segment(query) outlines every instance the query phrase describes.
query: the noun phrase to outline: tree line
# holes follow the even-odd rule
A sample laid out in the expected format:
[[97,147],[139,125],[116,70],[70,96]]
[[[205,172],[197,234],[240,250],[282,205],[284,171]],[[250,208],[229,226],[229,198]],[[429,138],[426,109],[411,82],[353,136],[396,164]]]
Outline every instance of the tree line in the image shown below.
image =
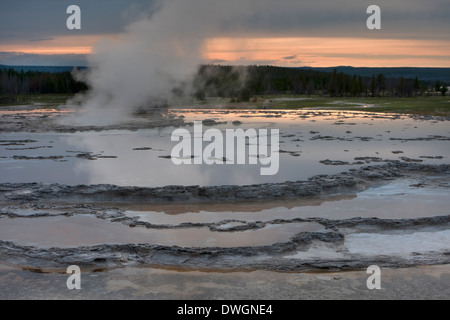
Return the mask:
[[381,73],[371,77],[353,76],[334,70],[332,73],[306,69],[269,66],[227,66],[205,65],[200,67],[194,81],[195,94],[198,99],[206,97],[228,97],[238,101],[248,101],[253,95],[269,95],[286,94],[317,95],[335,97],[407,97],[440,94],[444,95],[447,91],[447,84],[438,82],[434,83],[421,81],[417,78],[387,78]]
[[[306,69],[269,66],[233,66],[201,65],[191,82],[195,97],[200,100],[209,97],[220,97],[229,98],[235,101],[249,101],[252,96],[263,95],[291,94],[302,95],[315,95],[335,97],[406,97],[441,94],[445,95],[447,91],[447,84],[438,82],[434,83],[421,81],[417,78],[387,78],[382,74],[366,77],[351,75],[336,71],[328,72]],[[18,95],[29,94],[33,95],[42,94],[64,94],[71,95],[88,89],[87,85],[74,79],[70,72],[17,71],[12,68],[7,69],[0,69],[0,102],[14,102]],[[173,90],[179,93],[185,91],[182,87]]]
[[27,71],[28,72],[14,70],[12,67],[8,69],[0,69],[0,97],[3,101],[8,100],[13,103],[17,96],[18,95],[25,95],[29,94],[33,95],[42,94],[66,94],[71,95],[87,89],[87,87],[84,83],[78,82],[75,80],[70,72],[49,72]]

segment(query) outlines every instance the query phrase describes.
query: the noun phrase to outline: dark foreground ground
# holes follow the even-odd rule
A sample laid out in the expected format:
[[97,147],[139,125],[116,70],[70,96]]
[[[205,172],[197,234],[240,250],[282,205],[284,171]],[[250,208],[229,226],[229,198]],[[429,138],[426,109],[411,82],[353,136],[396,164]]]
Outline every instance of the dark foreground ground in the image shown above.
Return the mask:
[[82,271],[81,278],[81,290],[68,290],[66,284],[69,275],[62,270],[58,272],[42,273],[4,266],[0,266],[0,299],[137,299],[160,300],[282,300],[331,300],[415,299],[447,300],[450,296],[450,265],[431,266],[381,270],[381,289],[368,290],[366,283],[369,276],[365,271],[357,271],[326,273],[281,273],[265,271],[241,272],[228,272],[186,271],[146,268],[131,268],[110,270],[102,272]]

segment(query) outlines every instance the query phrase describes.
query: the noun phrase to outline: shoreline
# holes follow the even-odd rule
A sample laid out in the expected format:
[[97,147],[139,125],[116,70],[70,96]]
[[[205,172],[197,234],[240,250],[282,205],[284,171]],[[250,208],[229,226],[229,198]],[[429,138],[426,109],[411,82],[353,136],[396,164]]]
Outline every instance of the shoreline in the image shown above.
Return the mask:
[[[81,123],[90,119],[89,114],[85,114],[82,119],[76,117],[87,111],[60,106],[52,107],[48,109],[38,106],[11,106],[0,108],[0,133],[61,133],[94,132],[121,130],[134,131],[167,127],[176,127],[191,126],[195,123],[185,120],[182,111],[194,111],[205,114],[205,118],[217,112],[222,115],[235,113],[249,112],[249,119],[254,112],[265,113],[267,118],[278,117],[286,113],[299,114],[301,118],[313,116],[327,115],[338,112],[346,112],[362,114],[378,118],[394,119],[406,117],[416,120],[449,121],[450,115],[425,114],[390,112],[381,112],[374,108],[358,110],[353,108],[335,109],[331,107],[322,107],[291,109],[287,108],[261,109],[254,105],[235,106],[191,105],[152,109],[141,113],[130,115],[118,123],[99,125],[87,125]],[[218,122],[206,118],[203,120],[210,120],[212,125],[227,122]]]
[[161,187],[123,187],[115,185],[78,185],[74,186],[58,184],[30,183],[0,183],[0,202],[5,203],[9,202],[38,201],[44,200],[48,202],[73,201],[77,203],[97,203],[101,202],[112,203],[116,202],[123,203],[139,201],[145,203],[165,203],[188,202],[196,203],[207,202],[228,202],[233,201],[292,199],[313,196],[326,195],[356,191],[361,191],[371,186],[388,182],[401,177],[409,177],[416,178],[425,173],[446,176],[450,173],[450,164],[440,164],[432,165],[409,162],[392,161],[382,165],[370,165],[333,175],[318,175],[302,181],[287,181],[279,183],[266,183],[250,185],[242,185],[192,186],[176,185]]

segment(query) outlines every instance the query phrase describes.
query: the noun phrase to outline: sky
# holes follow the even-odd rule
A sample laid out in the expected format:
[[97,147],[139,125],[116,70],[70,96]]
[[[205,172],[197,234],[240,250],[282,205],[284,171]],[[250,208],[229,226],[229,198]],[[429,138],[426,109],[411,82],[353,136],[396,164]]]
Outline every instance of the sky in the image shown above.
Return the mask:
[[[127,37],[133,37],[137,34],[129,31],[137,21],[163,21],[150,24],[152,36],[168,37],[165,41],[177,41],[184,38],[195,43],[195,52],[202,63],[236,65],[265,64],[293,67],[309,66],[314,67],[348,66],[363,67],[450,67],[450,0],[322,0],[309,1],[297,0],[183,0],[187,5],[173,5],[177,0],[0,0],[0,64],[11,65],[27,65],[82,66],[92,64],[100,43],[130,43],[140,50],[139,41],[128,41]],[[74,4],[81,8],[81,30],[70,30],[65,26],[70,14],[66,13],[67,7]],[[378,5],[381,10],[381,30],[369,30],[365,24],[370,15],[366,11],[370,5]],[[187,50],[185,45],[179,50]]]

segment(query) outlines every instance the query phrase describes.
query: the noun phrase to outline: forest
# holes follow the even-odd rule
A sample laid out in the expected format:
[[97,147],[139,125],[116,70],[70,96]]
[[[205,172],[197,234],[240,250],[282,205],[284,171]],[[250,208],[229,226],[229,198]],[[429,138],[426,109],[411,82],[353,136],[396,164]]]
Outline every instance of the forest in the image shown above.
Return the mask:
[[[242,102],[249,101],[253,96],[289,94],[298,95],[313,95],[335,97],[407,97],[437,95],[445,95],[448,89],[446,84],[439,81],[421,81],[418,77],[412,78],[397,77],[393,78],[387,78],[381,73],[366,77],[339,72],[335,69],[331,72],[327,72],[308,69],[267,66],[233,66],[201,65],[191,81],[186,82],[182,85],[175,86],[174,93],[180,94],[193,93],[194,98],[202,100],[208,97],[217,97],[230,98],[232,102]],[[88,89],[88,85],[76,81],[70,71],[58,72],[51,72],[27,70],[16,70],[12,68],[0,68],[0,103],[15,102],[17,95],[58,94],[72,95]]]
[[76,81],[70,72],[50,72],[34,71],[30,70],[26,71],[18,71],[11,68],[0,69],[0,103],[4,103],[15,102],[18,95],[58,94],[63,94],[72,95],[82,91],[87,90],[86,84]]
[[228,97],[240,101],[248,101],[253,95],[275,95],[279,94],[314,95],[336,97],[407,97],[431,95],[444,95],[447,91],[447,84],[436,81],[421,81],[417,78],[387,78],[381,73],[372,75],[372,77],[353,76],[334,70],[330,72],[317,71],[309,69],[274,67],[276,66],[250,66],[246,67],[205,65],[200,67],[194,81],[197,99],[208,97]]

